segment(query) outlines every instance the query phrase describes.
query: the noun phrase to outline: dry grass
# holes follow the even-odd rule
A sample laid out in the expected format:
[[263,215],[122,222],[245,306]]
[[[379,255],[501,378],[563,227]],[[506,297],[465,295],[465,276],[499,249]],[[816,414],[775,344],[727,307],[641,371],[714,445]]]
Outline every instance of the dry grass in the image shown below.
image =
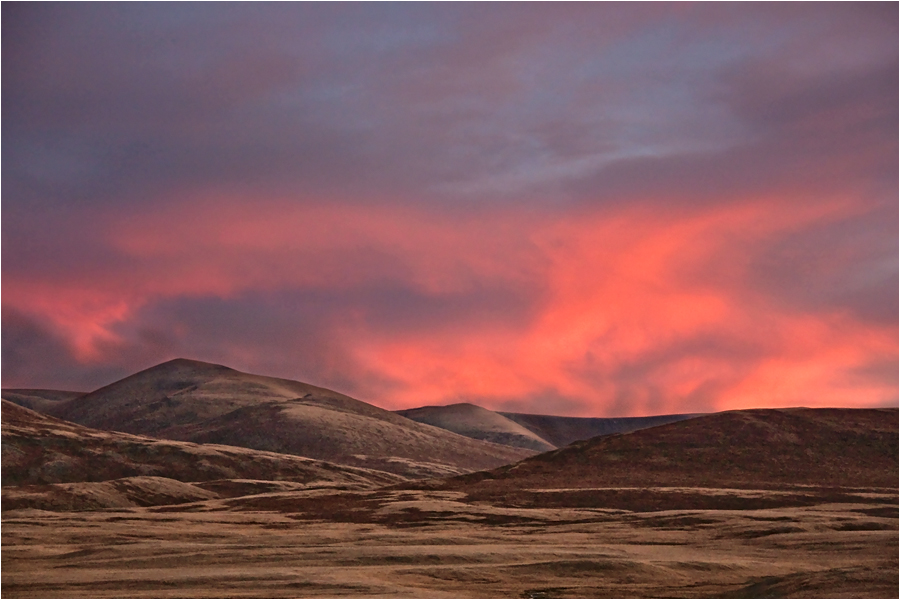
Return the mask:
[[542,415],[500,412],[503,417],[521,425],[541,438],[560,448],[577,441],[585,440],[598,436],[629,432],[679,421],[698,416],[700,414],[679,414],[642,417],[597,418],[587,417],[564,417],[552,415]]
[[[40,414],[2,400],[3,475],[4,497],[6,501],[10,486],[91,482],[99,482],[130,477],[154,476],[189,482],[239,478],[261,480],[286,481],[334,486],[373,487],[403,480],[400,476],[390,473],[334,464],[302,457],[254,450],[239,447],[161,440],[114,432],[95,430]],[[44,485],[40,488],[51,497],[66,489]],[[36,494],[40,490],[32,488],[29,493]]]
[[[29,510],[6,512],[3,523],[2,590],[4,597],[728,597],[893,597],[897,589],[897,493],[874,492],[836,501],[797,506],[787,495],[761,489],[755,495],[769,500],[769,508],[741,510],[685,509],[643,512],[604,508],[510,508],[469,500],[464,493],[400,490],[336,495],[290,492],[176,506],[73,514]],[[729,496],[729,490],[694,490],[697,495]]]
[[[4,409],[4,474],[20,478],[46,468],[45,459],[28,454],[35,448],[55,448],[65,460],[113,454],[108,465],[153,465],[185,470],[176,478],[142,477],[51,485],[3,487],[2,595],[13,597],[896,597],[898,581],[897,410],[815,410],[741,411],[700,417],[633,433],[597,438],[492,471],[410,482],[394,475],[379,489],[374,473],[295,457],[296,481],[273,481],[263,477],[189,479],[198,462],[228,461],[255,470],[282,456],[223,446],[199,446],[89,430],[24,411]],[[325,415],[327,423],[350,431],[372,410],[337,398],[320,398],[312,411],[302,401],[276,412]],[[412,459],[384,451],[355,459],[399,462],[407,470],[434,458],[426,452]],[[389,443],[404,438],[390,436],[394,415],[375,431]],[[234,424],[260,434],[262,424],[248,417]],[[434,461],[433,470],[453,473],[454,467]],[[11,427],[9,415],[29,417]],[[436,438],[422,437],[423,449]],[[158,443],[170,451],[153,452]]]
[[430,406],[396,411],[396,413],[414,421],[431,425],[473,438],[511,446],[525,448],[541,452],[552,450],[558,448],[525,427],[500,414],[469,403],[458,403],[446,406]]
[[898,409],[769,409],[722,412],[624,434],[594,438],[487,472],[469,474],[452,479],[441,485],[449,489],[477,490],[499,496],[529,488],[610,487],[703,487],[774,488],[799,485],[843,487],[897,487],[898,476]]
[[[477,440],[414,421],[342,394],[299,382],[244,373],[220,365],[177,359],[151,368],[84,395],[39,406],[53,416],[91,428],[196,443],[235,446],[318,459],[356,467],[388,471],[406,477],[444,476],[500,466],[533,455],[536,451]],[[9,396],[21,400],[23,389]]]

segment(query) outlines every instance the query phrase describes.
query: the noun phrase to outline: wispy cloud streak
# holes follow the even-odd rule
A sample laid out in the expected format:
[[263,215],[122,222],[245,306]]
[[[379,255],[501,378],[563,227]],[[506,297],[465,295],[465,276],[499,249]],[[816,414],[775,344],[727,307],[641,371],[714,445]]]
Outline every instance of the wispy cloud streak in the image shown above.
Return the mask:
[[897,404],[897,108],[897,5],[361,5],[341,8],[322,5],[10,5],[3,6],[3,386],[91,388],[173,356],[187,356],[334,387],[389,408],[465,400],[495,408],[588,415],[623,415],[760,406]]

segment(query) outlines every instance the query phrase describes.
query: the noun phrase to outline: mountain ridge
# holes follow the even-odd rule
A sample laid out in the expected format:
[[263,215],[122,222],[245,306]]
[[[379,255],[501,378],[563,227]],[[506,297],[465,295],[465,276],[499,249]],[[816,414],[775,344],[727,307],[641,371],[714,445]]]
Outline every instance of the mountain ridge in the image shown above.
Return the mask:
[[810,485],[818,486],[896,488],[898,477],[898,409],[793,409],[750,409],[721,412],[631,432],[591,438],[496,469],[447,479],[446,486],[452,489],[482,487],[493,490],[606,488],[688,487],[719,488],[773,488]]
[[498,413],[470,403],[458,403],[444,406],[429,406],[395,411],[396,413],[412,420],[442,428],[468,437],[544,452],[557,447],[526,428]]
[[455,474],[499,466],[532,455],[535,451],[477,440],[409,419],[340,393],[301,382],[245,373],[225,366],[186,359],[175,359],[144,370],[90,392],[48,405],[47,414],[92,428],[189,442],[222,444],[295,455],[397,473],[406,477],[426,477]]
[[574,442],[602,435],[628,432],[696,417],[703,413],[672,414],[643,417],[619,417],[613,418],[591,417],[573,417],[492,411],[471,403],[457,403],[448,405],[433,405],[393,411],[415,421],[436,426],[470,437],[544,452],[563,447]]
[[130,477],[160,477],[187,483],[228,479],[249,479],[292,482],[308,484],[319,481],[323,484],[356,487],[371,487],[399,481],[404,478],[390,473],[333,464],[326,461],[224,445],[205,445],[99,430],[69,422],[19,406],[4,399],[0,401],[2,422],[3,460],[2,486],[6,487],[97,482]]

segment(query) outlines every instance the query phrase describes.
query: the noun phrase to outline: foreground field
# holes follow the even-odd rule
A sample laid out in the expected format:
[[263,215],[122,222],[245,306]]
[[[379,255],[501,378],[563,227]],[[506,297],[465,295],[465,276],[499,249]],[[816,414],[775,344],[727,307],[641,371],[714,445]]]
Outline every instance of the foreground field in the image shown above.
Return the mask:
[[[3,402],[2,593],[4,597],[789,597],[896,597],[898,586],[898,415],[896,409],[757,409],[708,414],[631,432],[594,437],[545,452],[473,439],[319,389],[292,399],[308,385],[238,373],[224,367],[175,360],[84,396],[61,400],[38,390],[27,397],[80,411],[89,400],[100,407],[88,416],[122,424],[191,421],[194,434],[227,419],[239,441],[290,438],[293,449],[312,448],[327,460],[228,445],[165,440],[89,428]],[[503,416],[470,405],[438,411],[441,425],[495,440],[535,443],[528,432]],[[196,422],[202,410],[223,411],[220,401],[244,403],[232,412]],[[340,440],[363,443],[351,457]],[[325,420],[296,420],[313,411]],[[474,472],[484,460],[496,467]],[[352,464],[388,467],[387,471]]]
[[[457,491],[395,489],[370,492],[286,492],[168,506],[74,513],[27,510],[5,511],[3,523],[2,592],[4,597],[649,597],[895,597],[898,583],[897,490],[839,490],[829,489],[751,490],[658,488],[647,490],[578,490],[579,497],[594,496],[596,508],[522,508],[510,503],[481,501]],[[644,497],[643,512],[612,507],[616,498]]]

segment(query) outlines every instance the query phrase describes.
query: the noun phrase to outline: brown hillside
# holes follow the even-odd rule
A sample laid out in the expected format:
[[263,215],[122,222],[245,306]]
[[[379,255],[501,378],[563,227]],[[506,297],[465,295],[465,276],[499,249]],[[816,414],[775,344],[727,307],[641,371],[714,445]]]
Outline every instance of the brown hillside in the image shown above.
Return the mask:
[[3,487],[40,484],[95,482],[138,476],[162,477],[183,482],[197,482],[227,479],[282,480],[307,484],[311,486],[364,488],[396,482],[402,478],[389,473],[355,468],[294,456],[257,451],[244,448],[159,440],[120,433],[95,430],[41,414],[2,400],[2,483]]
[[515,465],[447,480],[447,486],[457,489],[547,489],[622,487],[641,488],[675,486],[721,488],[777,488],[787,486],[875,487],[896,488],[898,483],[898,409],[775,409],[732,411],[705,416],[624,434],[599,437],[527,459]]
[[396,411],[400,415],[418,422],[428,424],[472,438],[505,445],[535,450],[541,452],[555,449],[557,447],[525,427],[502,415],[473,404],[459,403],[446,406],[432,406]]
[[70,400],[84,394],[84,392],[40,389],[2,389],[2,399],[4,399],[24,407],[41,412],[48,412],[61,401]]
[[223,366],[181,359],[177,359],[146,370],[90,393],[58,404],[51,409],[54,416],[95,428],[190,442],[224,444],[297,455],[350,465],[389,471],[410,477],[451,475],[513,463],[536,452],[476,440],[414,421],[330,390],[298,382],[243,373]]
[[691,414],[680,414],[643,417],[599,418],[587,417],[565,417],[559,416],[501,412],[500,415],[520,425],[545,440],[558,447],[562,447],[577,441],[589,439],[597,436],[629,432],[683,420],[701,415]]
[[99,482],[61,483],[56,484],[4,487],[2,491],[3,510],[32,509],[55,511],[81,511],[129,508],[141,506],[170,505],[213,499],[219,497],[216,493],[205,490],[195,485],[161,477],[149,476],[140,476]]

